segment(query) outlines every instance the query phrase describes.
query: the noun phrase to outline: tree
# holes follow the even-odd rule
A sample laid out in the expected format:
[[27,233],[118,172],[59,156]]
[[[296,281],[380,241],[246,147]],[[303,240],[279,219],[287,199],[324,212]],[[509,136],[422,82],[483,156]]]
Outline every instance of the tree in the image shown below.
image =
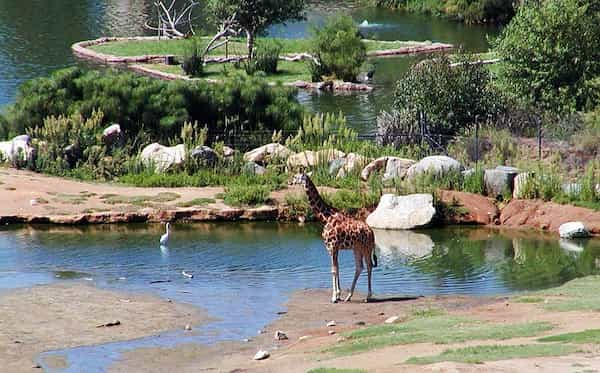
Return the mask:
[[600,76],[600,19],[597,0],[548,0],[538,2],[528,1],[519,7],[517,14],[495,42],[495,49],[503,60],[498,75],[500,84],[506,92],[521,98],[528,104],[532,104],[555,113],[571,112],[575,110],[589,109],[598,104],[598,80]]
[[239,26],[245,33],[247,38],[248,58],[252,58],[254,43],[256,35],[266,30],[270,25],[284,22],[290,20],[299,20],[303,19],[303,12],[305,4],[305,0],[209,0],[208,4],[212,14],[217,22],[221,22],[234,16],[236,21]]

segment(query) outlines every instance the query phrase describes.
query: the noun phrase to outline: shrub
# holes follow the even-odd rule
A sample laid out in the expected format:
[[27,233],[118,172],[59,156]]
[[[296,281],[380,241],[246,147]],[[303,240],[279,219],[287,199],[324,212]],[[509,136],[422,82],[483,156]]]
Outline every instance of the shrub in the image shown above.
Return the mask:
[[186,74],[193,77],[197,77],[202,75],[203,71],[204,60],[199,50],[198,42],[195,38],[191,38],[193,39],[189,40],[184,53],[183,59],[182,68]]
[[356,141],[358,136],[357,132],[347,127],[346,117],[341,112],[336,115],[332,113],[323,114],[319,113],[312,115],[305,115],[302,123],[295,137],[288,139],[286,145],[300,151],[309,149],[314,150],[321,148],[335,148],[340,149],[349,144]]
[[313,49],[313,54],[316,60],[311,66],[311,74],[314,81],[320,81],[324,75],[330,76],[334,78],[346,81],[354,81],[358,75],[361,66],[366,59],[366,47],[361,38],[358,28],[350,16],[338,16],[327,20],[326,24],[320,28],[313,28],[311,44]]
[[25,83],[20,87],[15,104],[8,108],[7,113],[10,134],[22,134],[25,128],[35,128],[41,126],[45,118],[51,116],[70,116],[77,113],[89,117],[94,110],[102,111],[106,122],[119,124],[127,136],[135,135],[142,130],[148,132],[155,141],[165,142],[179,134],[181,127],[186,121],[201,123],[207,125],[209,142],[225,131],[251,133],[256,130],[295,129],[300,123],[304,110],[295,97],[295,89],[279,86],[271,86],[262,79],[235,74],[221,84],[210,84],[202,81],[188,82],[166,82],[129,73],[106,71],[85,71],[74,67],[56,72],[51,77],[36,79]]
[[391,145],[395,147],[411,144],[420,134],[420,127],[417,118],[417,113],[410,109],[406,109],[401,111],[393,110],[390,112],[382,111],[378,114],[376,122],[376,143],[381,146]]
[[558,113],[592,108],[598,104],[596,85],[594,81],[600,74],[600,34],[598,10],[592,7],[598,2],[590,0],[549,0],[520,6],[516,15],[494,44],[494,49],[503,60],[498,73],[499,82],[505,90],[529,103],[541,106],[543,109]]
[[241,186],[243,185],[233,185],[225,188],[225,192],[223,195],[223,199],[226,204],[232,206],[240,206],[245,205],[252,206],[266,204],[269,200],[270,190],[267,186],[261,185]]
[[395,93],[395,107],[403,121],[396,125],[408,131],[414,131],[414,122],[411,118],[413,113],[423,112],[425,118],[428,131],[434,134],[453,135],[460,130],[469,126],[477,120],[483,121],[491,117],[495,117],[502,108],[502,102],[497,93],[490,86],[491,79],[488,70],[482,65],[470,64],[467,56],[459,56],[459,65],[451,67],[448,56],[443,55],[420,64],[414,65],[402,79],[398,81]]
[[254,56],[251,61],[254,65],[255,71],[262,71],[268,74],[275,74],[277,71],[278,62],[280,53],[282,49],[281,43],[275,40],[267,39],[259,43],[258,43],[254,52]]

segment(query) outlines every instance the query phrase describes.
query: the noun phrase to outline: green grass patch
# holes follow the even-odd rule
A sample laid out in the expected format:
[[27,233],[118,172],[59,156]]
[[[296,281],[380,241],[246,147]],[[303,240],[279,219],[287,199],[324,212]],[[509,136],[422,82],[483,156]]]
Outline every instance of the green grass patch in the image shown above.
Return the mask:
[[423,357],[411,357],[406,362],[412,364],[431,364],[446,361],[450,361],[468,363],[481,363],[485,361],[505,360],[509,359],[565,355],[574,353],[580,350],[575,346],[560,344],[532,344],[530,345],[493,345],[477,346],[455,349],[450,349],[446,350],[439,355]]
[[596,344],[600,343],[600,329],[589,329],[579,332],[568,333],[544,337],[537,340],[540,342],[562,342],[582,344],[585,343],[591,343]]
[[209,204],[214,203],[217,201],[213,198],[195,198],[195,199],[188,201],[180,202],[175,205],[178,207],[186,207],[199,206],[203,206]]
[[179,194],[171,192],[161,192],[156,195],[152,196],[141,195],[139,196],[126,196],[115,194],[106,194],[101,196],[100,199],[102,199],[104,203],[109,204],[128,204],[141,206],[145,206],[154,203],[160,203],[169,202],[177,199],[181,197]]
[[246,185],[232,185],[234,186],[227,187],[221,197],[224,201],[225,204],[232,206],[252,206],[263,205],[269,202],[269,198],[271,190],[268,186],[260,185],[244,186]]
[[[164,40],[142,40],[116,41],[87,47],[97,52],[123,57],[128,56],[153,55],[183,55],[188,41],[184,39],[168,39]],[[428,42],[404,41],[392,41],[364,40],[367,51],[394,49],[431,44]],[[281,39],[277,38],[272,40],[277,40],[282,46],[281,54],[300,53],[311,51],[311,43],[309,39]],[[244,38],[232,38],[227,47],[229,55],[247,55],[246,41]],[[210,52],[210,56],[220,56],[225,55],[226,51],[225,45]],[[200,50],[204,49],[211,37],[202,37],[198,39],[198,46]],[[270,38],[257,38],[258,43]]]
[[52,200],[53,201],[58,203],[67,204],[72,204],[76,205],[78,204],[82,204],[86,202],[88,197],[86,194],[73,194],[61,193],[57,193]]
[[427,342],[441,344],[455,343],[473,340],[503,340],[513,338],[534,336],[553,328],[552,324],[545,322],[537,322],[513,324],[488,323],[462,317],[451,316],[428,316],[415,318],[400,324],[378,325],[356,330],[346,334],[350,339],[327,350],[339,355],[345,355],[393,345],[420,343]]
[[308,373],[366,373],[366,371],[361,369],[349,369],[333,368],[329,368],[321,367],[319,368],[312,369],[307,372]]
[[544,308],[553,311],[571,311],[575,310],[588,311],[596,311],[600,310],[600,297],[597,296],[598,289],[600,286],[600,276],[596,275],[592,275],[572,280],[558,287],[538,292],[539,296],[549,296],[557,298],[547,298],[547,303],[544,303]]
[[535,297],[523,296],[525,297],[520,297],[514,300],[515,301],[519,303],[540,303],[544,301],[544,298],[540,297]]

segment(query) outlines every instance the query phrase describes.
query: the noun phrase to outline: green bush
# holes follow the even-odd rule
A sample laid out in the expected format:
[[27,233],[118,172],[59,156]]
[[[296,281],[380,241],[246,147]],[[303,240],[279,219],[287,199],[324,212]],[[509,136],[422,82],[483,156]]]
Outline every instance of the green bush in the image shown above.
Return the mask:
[[336,115],[332,113],[323,114],[319,113],[312,115],[305,115],[296,135],[286,141],[286,145],[297,151],[309,150],[317,150],[322,148],[329,149],[335,148],[341,150],[346,145],[357,141],[358,135],[356,132],[348,127],[345,116],[341,112]]
[[361,66],[366,59],[366,47],[362,40],[358,28],[350,16],[338,16],[328,19],[323,27],[312,29],[312,35],[311,44],[316,62],[311,63],[311,73],[313,81],[320,81],[325,76],[346,81],[355,81]]
[[424,114],[428,129],[432,134],[453,135],[475,123],[476,120],[484,121],[491,117],[495,117],[503,108],[502,101],[498,94],[490,85],[491,79],[489,72],[483,65],[468,64],[469,58],[465,56],[460,56],[457,61],[463,64],[453,67],[449,66],[451,62],[448,56],[443,55],[430,59],[423,63],[414,65],[402,79],[398,81],[395,93],[395,108],[400,113],[395,126],[406,131],[414,131],[416,114],[420,112]]
[[197,122],[207,126],[209,142],[224,131],[251,134],[256,130],[273,130],[277,129],[292,130],[297,128],[305,111],[297,100],[294,89],[280,86],[271,86],[262,79],[234,74],[222,84],[212,84],[205,82],[162,81],[128,73],[105,71],[87,71],[76,68],[57,71],[52,76],[28,81],[20,87],[15,103],[7,109],[6,117],[10,134],[22,134],[26,128],[35,128],[43,125],[44,117],[79,114],[88,118],[95,109],[104,112],[104,121],[108,123],[119,123],[126,136],[134,136],[142,130],[147,131],[153,140],[165,143],[178,134],[186,121]]
[[223,197],[225,204],[232,206],[244,206],[242,205],[253,206],[260,205],[268,203],[271,189],[264,185],[253,185],[249,186],[237,185],[226,187]]
[[599,85],[596,81],[600,75],[600,31],[600,16],[598,10],[592,7],[598,2],[594,0],[548,0],[537,3],[530,2],[519,8],[516,15],[494,44],[494,50],[503,60],[498,72],[498,80],[503,89],[530,104],[538,105],[546,110],[557,113],[570,112],[576,110],[591,109],[600,103],[598,99]]
[[280,54],[282,49],[281,43],[275,40],[266,39],[256,44],[256,48],[254,51],[254,56],[250,63],[254,64],[254,71],[262,71],[268,74],[276,74]]
[[203,57],[200,53],[199,49],[198,42],[195,38],[188,41],[188,45],[186,46],[183,58],[182,68],[186,74],[193,77],[197,77],[201,76],[203,72],[204,62]]

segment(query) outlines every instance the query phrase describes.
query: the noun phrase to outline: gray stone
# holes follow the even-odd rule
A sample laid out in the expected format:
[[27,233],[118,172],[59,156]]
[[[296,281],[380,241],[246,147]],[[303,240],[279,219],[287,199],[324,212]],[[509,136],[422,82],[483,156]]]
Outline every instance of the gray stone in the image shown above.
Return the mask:
[[383,258],[391,258],[392,260],[396,258],[420,258],[430,256],[435,245],[431,238],[428,235],[407,230],[390,230],[374,229],[375,243],[379,250]]
[[235,150],[232,148],[227,146],[223,146],[223,157],[228,158],[233,157],[235,153]]
[[140,158],[142,162],[147,165],[153,165],[156,172],[164,172],[175,166],[183,164],[186,152],[184,144],[181,144],[170,147],[164,146],[157,143],[152,143],[144,148],[141,153]]
[[369,226],[373,228],[386,229],[412,229],[429,225],[435,214],[435,209],[433,206],[433,196],[430,194],[415,194],[404,196],[398,196],[391,194],[384,194],[381,198],[376,210],[368,216],[366,221]]
[[361,172],[361,178],[363,181],[367,181],[372,173],[384,168],[387,164],[388,156],[384,156],[376,159],[370,162],[370,163],[365,166]]
[[286,165],[291,169],[296,169],[300,167],[313,167],[322,164],[328,164],[333,161],[345,157],[345,153],[335,149],[322,149],[324,150],[314,151],[308,150],[295,154],[291,155],[287,160]]
[[569,222],[559,225],[559,234],[561,238],[583,238],[591,236],[589,232],[585,227],[584,223],[577,221],[579,222]]
[[288,148],[278,143],[271,143],[252,150],[244,154],[244,160],[248,162],[262,163],[266,163],[270,162],[273,158],[286,159],[294,153],[288,149]]
[[565,194],[569,196],[572,196],[577,195],[581,193],[581,184],[575,183],[567,183],[562,185],[562,189]]
[[503,196],[508,191],[512,196],[514,180],[519,172],[517,168],[503,166],[499,166],[494,169],[485,170],[484,177],[485,190],[488,196],[495,198]]
[[253,359],[256,360],[262,360],[268,358],[270,355],[268,351],[264,350],[260,350],[254,355]]
[[386,168],[383,176],[383,180],[387,181],[395,179],[401,179],[405,177],[409,168],[415,164],[416,164],[416,161],[409,159],[394,157],[389,156],[386,163]]
[[463,168],[459,161],[447,156],[430,156],[422,159],[407,170],[407,178],[413,178],[421,174],[428,172],[433,174],[440,175],[452,170],[462,171]]
[[204,146],[199,146],[195,148],[191,151],[191,157],[196,160],[207,166],[212,166],[218,161],[218,156],[216,152],[211,148],[203,145]]
[[340,158],[332,160],[329,164],[329,168],[328,171],[330,176],[338,175],[339,171],[343,168],[346,162],[346,158]]
[[247,173],[259,175],[262,175],[266,173],[266,168],[254,162],[249,162],[244,165],[243,171]]

